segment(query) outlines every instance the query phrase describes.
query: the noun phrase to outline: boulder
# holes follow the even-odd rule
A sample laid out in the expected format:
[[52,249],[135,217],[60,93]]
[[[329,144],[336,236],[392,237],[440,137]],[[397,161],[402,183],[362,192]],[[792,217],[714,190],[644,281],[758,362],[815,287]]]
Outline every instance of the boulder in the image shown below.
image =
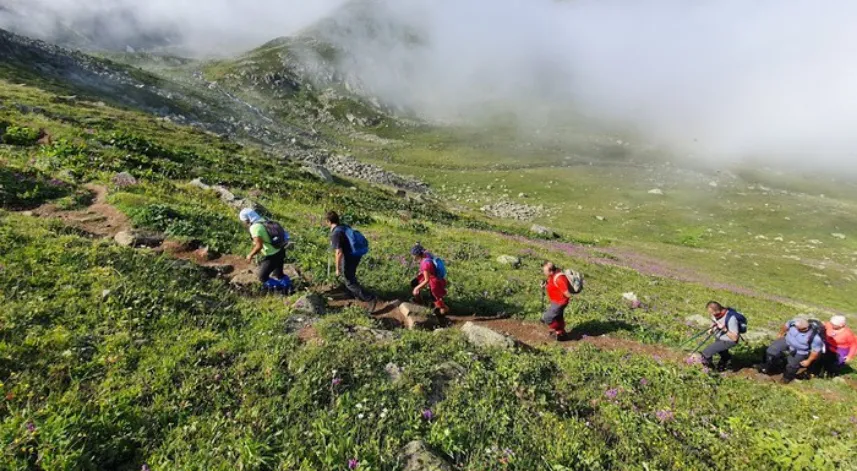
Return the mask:
[[372,340],[381,342],[393,340],[397,338],[397,333],[389,330],[377,329],[358,325],[351,328],[350,333],[358,337],[368,340]]
[[497,263],[504,265],[512,266],[512,267],[516,268],[520,266],[521,262],[520,258],[514,256],[508,255],[501,255],[496,259]]
[[656,188],[648,191],[648,194],[657,195],[664,195],[664,194],[663,190]]
[[134,176],[127,172],[123,171],[124,172],[117,173],[112,179],[112,183],[116,186],[121,188],[136,185],[138,182]]
[[765,329],[754,328],[747,330],[749,331],[740,336],[745,340],[749,342],[760,341],[764,340],[773,339],[777,336],[777,332]]
[[468,342],[477,347],[494,348],[501,348],[510,349],[514,347],[515,343],[511,338],[485,327],[480,326],[472,322],[466,322],[462,328],[462,332],[466,335]]
[[326,311],[324,298],[316,293],[309,293],[298,299],[292,306],[293,311],[311,315],[323,315]]
[[846,235],[841,233],[832,233],[831,236],[838,239],[843,240],[847,239],[846,238]]
[[697,314],[698,315],[692,315],[685,318],[685,319],[689,325],[695,325],[701,327],[706,327],[712,325],[712,321],[708,318]]
[[552,238],[558,235],[552,230],[544,226],[535,224],[530,227],[530,232],[534,233],[538,235],[550,237]]
[[323,181],[327,183],[333,183],[334,181],[332,174],[325,167],[318,165],[312,165],[308,164],[303,167],[303,171],[318,178]]
[[406,302],[400,304],[398,308],[401,314],[407,317],[410,316],[417,316],[421,315],[426,316],[431,314],[431,311],[427,308],[423,306],[416,304]]
[[424,442],[420,440],[416,440],[410,442],[404,446],[399,455],[399,461],[403,466],[403,471],[452,471],[452,467],[442,458],[437,454]]
[[401,303],[398,308],[400,312],[404,317],[404,325],[408,330],[423,329],[431,329],[438,324],[438,319],[434,316],[429,308],[419,305],[411,303]]
[[202,182],[201,178],[196,178],[190,182],[190,186],[191,185],[204,190],[210,190],[211,188],[210,186]]
[[200,247],[193,252],[193,256],[196,260],[205,262],[217,259],[221,255],[208,247]]
[[453,361],[449,361],[436,366],[432,372],[430,388],[428,395],[428,402],[429,406],[433,406],[445,399],[445,392],[449,384],[463,377],[468,372],[463,366]]
[[230,279],[230,284],[236,287],[241,288],[247,288],[251,287],[255,285],[260,285],[258,278],[256,274],[250,271],[245,271],[237,274]]
[[394,363],[391,362],[386,365],[384,369],[387,374],[390,381],[395,382],[399,381],[404,371],[401,367]]
[[296,266],[292,264],[285,264],[283,270],[284,272],[294,283],[301,278],[300,274]]
[[162,235],[156,233],[132,230],[130,231],[124,231],[117,233],[114,237],[114,241],[121,246],[137,248],[142,247],[147,247],[151,248],[158,247],[163,243],[164,239]]

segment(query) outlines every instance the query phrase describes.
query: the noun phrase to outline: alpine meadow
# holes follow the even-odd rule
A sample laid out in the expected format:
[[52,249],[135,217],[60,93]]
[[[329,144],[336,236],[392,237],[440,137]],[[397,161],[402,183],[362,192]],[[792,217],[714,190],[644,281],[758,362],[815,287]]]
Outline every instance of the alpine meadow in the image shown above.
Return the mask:
[[857,303],[857,166],[854,33],[849,22],[857,6],[842,2],[641,1],[327,0],[309,6],[300,2],[9,0],[0,9],[0,470],[283,471],[857,470]]

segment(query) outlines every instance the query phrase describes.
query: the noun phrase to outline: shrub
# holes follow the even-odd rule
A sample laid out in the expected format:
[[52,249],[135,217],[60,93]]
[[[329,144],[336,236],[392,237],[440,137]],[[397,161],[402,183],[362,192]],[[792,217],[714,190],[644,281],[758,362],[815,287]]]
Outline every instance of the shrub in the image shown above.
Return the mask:
[[7,144],[21,146],[30,146],[35,145],[39,138],[40,133],[39,130],[26,127],[10,126],[5,129],[5,133],[3,135],[3,142]]

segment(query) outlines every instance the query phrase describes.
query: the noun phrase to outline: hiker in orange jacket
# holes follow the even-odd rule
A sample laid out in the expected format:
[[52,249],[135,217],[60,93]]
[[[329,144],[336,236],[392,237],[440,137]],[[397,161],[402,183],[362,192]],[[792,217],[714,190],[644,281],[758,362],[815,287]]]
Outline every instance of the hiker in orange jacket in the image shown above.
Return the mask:
[[846,318],[840,315],[836,315],[831,318],[829,322],[824,322],[825,330],[825,342],[827,349],[824,359],[824,364],[827,371],[834,373],[838,372],[841,367],[850,362],[857,356],[857,337],[846,325]]
[[450,310],[443,299],[447,293],[447,281],[444,274],[439,272],[436,260],[434,256],[418,243],[411,250],[411,254],[420,264],[418,276],[412,280],[411,284],[413,297],[418,300],[423,289],[429,287],[429,293],[434,305],[434,314],[438,316],[444,316],[448,314]]
[[571,285],[567,277],[554,263],[549,261],[544,263],[543,268],[543,272],[546,277],[544,284],[547,295],[550,303],[543,315],[542,322],[548,325],[550,329],[550,335],[559,341],[565,340],[569,337],[565,329],[565,323],[564,314],[572,296]]

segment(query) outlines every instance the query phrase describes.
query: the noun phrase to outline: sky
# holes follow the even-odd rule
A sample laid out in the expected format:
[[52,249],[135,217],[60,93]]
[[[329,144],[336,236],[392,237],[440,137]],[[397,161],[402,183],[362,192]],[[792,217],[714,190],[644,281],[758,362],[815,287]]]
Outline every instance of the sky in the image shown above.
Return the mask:
[[168,0],[133,2],[129,0],[0,0],[0,4],[27,3],[31,28],[51,29],[55,23],[34,18],[85,18],[117,8],[130,13],[115,25],[121,33],[136,29],[179,31],[182,44],[200,55],[221,54],[246,49],[279,36],[294,34],[335,12],[339,22],[323,31],[328,39],[349,53],[341,67],[358,76],[380,98],[440,120],[472,120],[499,108],[536,127],[548,125],[566,110],[634,131],[657,144],[669,146],[679,154],[719,161],[753,158],[768,162],[857,171],[857,52],[857,1],[833,0],[369,0],[359,15],[341,13],[342,0]]

